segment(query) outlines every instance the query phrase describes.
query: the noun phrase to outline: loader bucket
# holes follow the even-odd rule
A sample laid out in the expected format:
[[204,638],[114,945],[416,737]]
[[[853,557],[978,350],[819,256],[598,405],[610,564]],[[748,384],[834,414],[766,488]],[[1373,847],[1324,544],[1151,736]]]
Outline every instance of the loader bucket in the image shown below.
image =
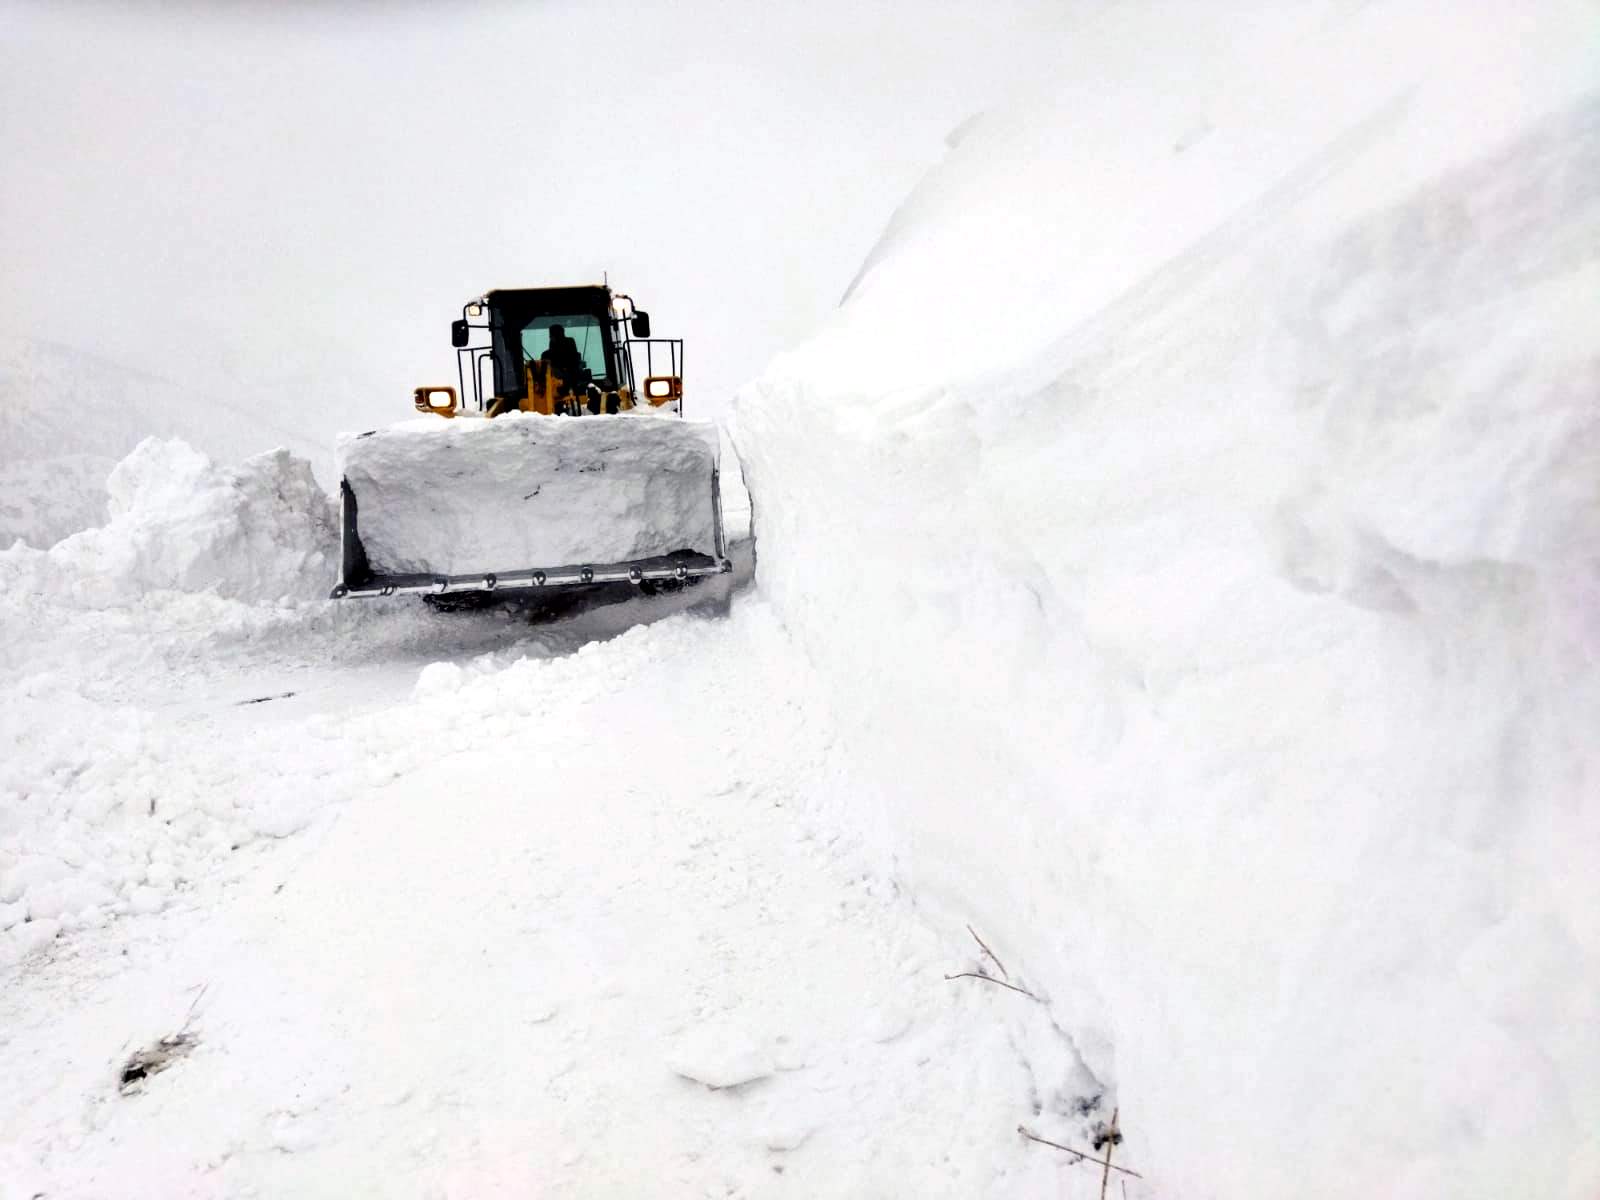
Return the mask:
[[511,592],[580,588],[601,584],[683,581],[730,571],[721,505],[718,437],[714,426],[651,414],[571,418],[518,413],[490,420],[416,421],[342,440],[339,449],[341,480],[341,573],[331,595],[335,600],[389,595]]

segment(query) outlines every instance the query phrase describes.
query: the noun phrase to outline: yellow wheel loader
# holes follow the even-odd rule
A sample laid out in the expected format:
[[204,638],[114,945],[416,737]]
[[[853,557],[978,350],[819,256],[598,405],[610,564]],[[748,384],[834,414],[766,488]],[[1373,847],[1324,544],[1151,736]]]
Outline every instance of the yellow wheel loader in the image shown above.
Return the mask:
[[620,583],[651,591],[730,571],[721,502],[717,426],[683,418],[683,342],[650,336],[650,318],[625,295],[601,286],[494,290],[466,304],[451,329],[458,362],[457,386],[417,387],[412,401],[420,417],[391,427],[340,438],[341,573],[331,595],[337,599],[417,593],[460,607],[503,593],[565,593]]

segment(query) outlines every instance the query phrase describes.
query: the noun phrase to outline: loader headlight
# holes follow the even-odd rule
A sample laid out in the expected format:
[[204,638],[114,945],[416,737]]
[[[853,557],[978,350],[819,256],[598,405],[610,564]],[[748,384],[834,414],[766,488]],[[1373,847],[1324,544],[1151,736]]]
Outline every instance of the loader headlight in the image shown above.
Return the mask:
[[682,386],[680,377],[675,375],[648,376],[643,383],[643,394],[652,405],[659,405],[681,397]]
[[414,406],[418,411],[452,418],[457,412],[458,400],[455,388],[448,386],[420,387],[414,389]]

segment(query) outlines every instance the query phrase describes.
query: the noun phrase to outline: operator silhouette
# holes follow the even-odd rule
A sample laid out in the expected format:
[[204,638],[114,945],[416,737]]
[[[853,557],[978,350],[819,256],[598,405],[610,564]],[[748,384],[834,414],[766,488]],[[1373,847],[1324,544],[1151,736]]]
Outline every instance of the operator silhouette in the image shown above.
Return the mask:
[[549,330],[549,344],[545,356],[546,361],[561,379],[570,386],[576,384],[584,367],[583,359],[574,340],[566,334],[564,327],[554,323]]

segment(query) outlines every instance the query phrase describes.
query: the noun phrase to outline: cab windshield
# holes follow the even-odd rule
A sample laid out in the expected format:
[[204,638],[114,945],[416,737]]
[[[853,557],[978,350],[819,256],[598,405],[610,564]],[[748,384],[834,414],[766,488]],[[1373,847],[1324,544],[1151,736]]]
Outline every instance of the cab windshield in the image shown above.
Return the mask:
[[560,326],[575,345],[584,365],[595,379],[607,378],[607,368],[603,332],[598,318],[585,314],[568,315],[546,315],[533,318],[521,333],[521,343],[524,363],[532,363],[546,354],[550,344],[550,331],[553,326]]

